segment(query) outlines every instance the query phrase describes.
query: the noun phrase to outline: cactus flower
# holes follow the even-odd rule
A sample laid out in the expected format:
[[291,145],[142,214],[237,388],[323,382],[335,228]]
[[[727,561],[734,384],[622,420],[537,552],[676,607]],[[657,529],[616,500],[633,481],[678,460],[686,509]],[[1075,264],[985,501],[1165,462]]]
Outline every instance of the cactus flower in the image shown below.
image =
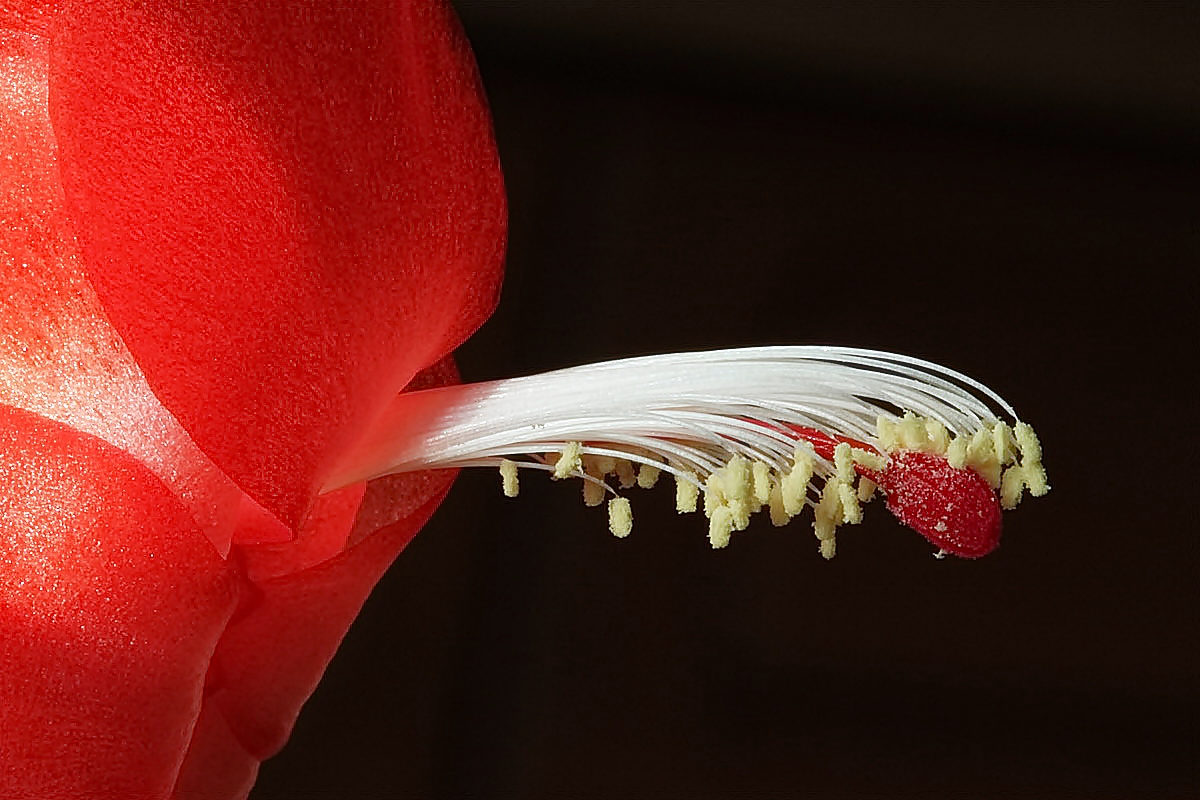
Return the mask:
[[823,556],[834,556],[837,526],[856,523],[877,491],[895,515],[947,553],[977,558],[999,543],[1001,508],[1048,490],[1037,437],[1000,396],[965,376],[918,359],[846,348],[758,348],[630,359],[480,385],[461,385],[449,353],[487,318],[497,298],[505,240],[505,198],[490,120],[468,44],[443,0],[279,3],[241,0],[7,2],[0,10],[0,677],[0,798],[239,798],[248,795],[261,761],[276,752],[373,585],[438,505],[459,467],[498,467],[506,495],[517,495],[521,468],[582,480],[585,503],[608,506],[610,531],[624,538],[634,526],[627,490],[673,476],[680,512],[704,506],[711,545],[724,548],[760,508],[778,525],[806,513]]

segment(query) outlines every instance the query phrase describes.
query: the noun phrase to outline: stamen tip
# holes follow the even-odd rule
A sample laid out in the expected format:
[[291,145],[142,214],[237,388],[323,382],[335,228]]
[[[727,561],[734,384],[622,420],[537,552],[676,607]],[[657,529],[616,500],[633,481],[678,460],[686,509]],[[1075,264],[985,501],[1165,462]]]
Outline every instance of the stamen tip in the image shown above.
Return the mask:
[[517,497],[519,493],[519,489],[518,468],[516,463],[507,459],[501,461],[499,470],[501,475],[503,492],[504,496],[511,498]]
[[564,479],[581,470],[582,466],[581,450],[583,445],[577,441],[567,442],[555,464],[553,475],[554,479]]
[[[678,513],[694,513],[697,509],[699,494],[699,486],[683,476],[676,476],[676,508]],[[694,479],[695,476],[688,476]]]
[[608,506],[610,533],[619,538],[624,538],[631,533],[633,524],[631,506],[630,501],[626,498],[618,496],[610,500]]
[[655,486],[660,476],[661,472],[660,468],[654,466],[649,464],[641,464],[638,470],[637,477],[637,485],[643,489],[649,489]]
[[709,533],[709,541],[713,549],[721,549],[728,546],[734,526],[734,513],[728,506],[720,505],[714,508],[710,518]]

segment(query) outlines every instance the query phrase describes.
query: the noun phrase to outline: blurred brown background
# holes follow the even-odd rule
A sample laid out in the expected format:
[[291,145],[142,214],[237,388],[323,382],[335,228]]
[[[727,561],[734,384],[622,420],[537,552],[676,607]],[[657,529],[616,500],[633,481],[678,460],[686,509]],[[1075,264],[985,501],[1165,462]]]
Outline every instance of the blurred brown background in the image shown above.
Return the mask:
[[1197,791],[1198,646],[1194,269],[1200,252],[1200,21],[1194,4],[939,4],[763,2],[585,2],[460,0],[491,99],[513,207],[509,272],[500,312],[459,354],[464,376],[478,380],[633,354],[738,344],[835,343],[885,348],[933,359],[985,380],[1040,431],[1054,492],[1008,516],[1002,549],[983,561],[933,560],[930,547],[875,505],[862,526],[843,530],[834,562],[821,561],[807,522],[776,530],[761,519],[722,552],[708,550],[703,518],[675,516],[670,490],[635,495],[635,533],[623,542],[608,536],[603,510],[582,507],[577,486],[526,475],[519,501],[503,499],[495,473],[464,474],[444,506],[377,589],[281,755],[265,765],[255,798],[759,796],[1177,797]]

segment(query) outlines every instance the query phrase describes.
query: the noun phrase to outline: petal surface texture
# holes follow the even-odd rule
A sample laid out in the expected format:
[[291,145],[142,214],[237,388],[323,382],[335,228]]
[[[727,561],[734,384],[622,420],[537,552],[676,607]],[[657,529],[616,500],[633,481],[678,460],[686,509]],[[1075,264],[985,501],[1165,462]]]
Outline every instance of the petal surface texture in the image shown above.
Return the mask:
[[84,273],[70,220],[66,217],[56,158],[56,145],[47,110],[49,47],[45,38],[0,29],[0,402],[45,416],[98,437],[131,454],[173,489],[220,552],[227,552],[243,492],[200,451],[176,419],[161,405],[112,326]]
[[85,270],[109,318],[157,395],[205,453],[258,503],[296,530],[333,465],[394,393],[475,330],[497,299],[505,232],[505,204],[490,122],[468,45],[446,4],[411,0],[386,3],[102,2],[69,4],[52,44],[50,104],[67,214],[75,226]]
[[[375,533],[333,558],[299,571],[264,578],[243,591],[243,606],[220,641],[209,676],[201,719],[180,776],[177,797],[223,798],[241,795],[224,793],[227,786],[251,785],[259,763],[283,747],[304,701],[308,698],[373,586],[401,550],[428,519],[448,489],[453,476],[445,472],[435,488],[424,477],[410,476],[419,483],[418,493],[434,489],[435,493],[405,518]],[[328,508],[313,516],[312,528],[303,534],[323,538],[339,532],[345,536],[344,498],[338,498],[339,493],[329,496]],[[257,552],[255,569],[269,571],[270,552]],[[323,496],[318,508],[328,503]]]
[[65,2],[0,7],[0,534],[0,798],[243,798],[262,760],[278,750],[372,586],[446,495],[453,472],[394,476],[318,495],[326,477],[395,393],[458,380],[448,353],[484,320],[497,299],[505,234],[503,189],[489,119],[469,49],[446,2],[431,0],[383,3]]
[[168,797],[200,709],[208,662],[236,605],[237,591],[225,564],[172,492],[137,460],[100,439],[28,412],[0,405],[0,754],[0,798],[13,799]]

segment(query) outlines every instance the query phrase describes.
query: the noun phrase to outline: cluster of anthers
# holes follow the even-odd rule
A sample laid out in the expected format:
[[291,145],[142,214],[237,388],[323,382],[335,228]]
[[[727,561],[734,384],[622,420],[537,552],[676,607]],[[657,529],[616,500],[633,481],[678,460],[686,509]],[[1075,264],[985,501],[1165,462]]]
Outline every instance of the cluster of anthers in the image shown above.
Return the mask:
[[1001,509],[1015,508],[1026,490],[1036,497],[1049,491],[1037,436],[996,393],[964,375],[920,359],[869,350],[825,347],[764,347],[623,359],[508,380],[401,394],[331,484],[331,488],[367,477],[421,469],[476,466],[499,467],[505,495],[516,497],[520,468],[548,471],[555,479],[582,478],[584,503],[596,507],[608,498],[609,530],[620,538],[632,532],[632,508],[621,490],[653,487],[664,472],[674,476],[678,511],[696,512],[701,494],[712,547],[726,547],[733,532],[746,529],[753,513],[766,508],[774,525],[784,525],[810,506],[821,554],[833,558],[838,526],[861,522],[864,504],[881,491],[890,512],[938,546],[938,555],[982,556],[999,544]]

